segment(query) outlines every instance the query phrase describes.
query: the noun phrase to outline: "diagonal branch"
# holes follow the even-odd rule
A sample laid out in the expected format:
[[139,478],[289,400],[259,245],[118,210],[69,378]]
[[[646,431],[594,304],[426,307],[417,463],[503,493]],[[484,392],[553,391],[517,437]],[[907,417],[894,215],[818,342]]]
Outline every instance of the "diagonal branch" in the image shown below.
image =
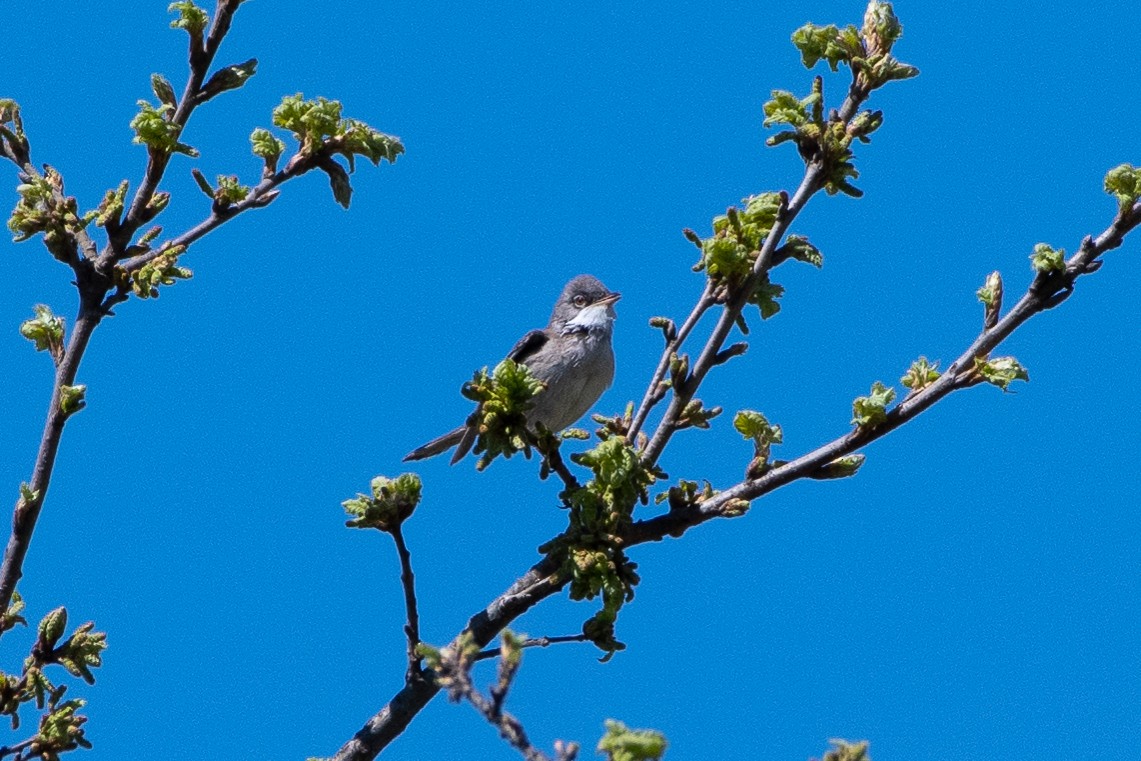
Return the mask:
[[299,153],[294,155],[284,168],[265,178],[250,190],[246,198],[239,202],[226,206],[214,205],[209,216],[187,231],[152,250],[122,260],[120,266],[128,272],[133,272],[175,247],[187,247],[234,217],[251,209],[265,207],[278,196],[277,188],[287,181],[317,168],[323,154],[318,152],[305,155]]
[[[774,255],[792,223],[815,193],[823,188],[825,181],[823,159],[818,157],[806,162],[805,174],[797,190],[783,206],[771,230],[765,238],[749,276],[728,298],[720,317],[694,366],[688,382],[681,388],[675,387],[673,396],[662,419],[641,455],[646,464],[656,464],[677,427],[677,423],[709,371],[718,364],[723,345],[739,319],[755,287],[774,265]],[[847,96],[835,117],[844,125],[850,124],[871,91],[861,84],[861,76],[857,71]],[[679,332],[679,338],[666,347],[655,378],[660,382],[671,355],[677,352],[683,338]],[[651,405],[647,403],[658,388],[655,382],[650,386],[638,412],[634,432],[642,425]],[[710,298],[709,283],[686,325],[690,327],[704,312],[703,306]]]
[[667,536],[680,536],[686,529],[722,515],[732,500],[754,500],[794,481],[811,476],[836,459],[853,453],[910,421],[951,393],[977,384],[974,368],[975,359],[989,354],[1019,327],[1036,314],[1051,308],[1072,291],[1077,278],[1098,269],[1098,257],[1122,244],[1124,236],[1141,224],[1141,201],[1116,217],[1112,225],[1095,238],[1087,237],[1078,250],[1067,262],[1065,271],[1056,275],[1039,274],[1015,306],[991,328],[985,329],[936,381],[921,390],[910,395],[888,412],[884,421],[873,428],[858,428],[794,460],[774,468],[758,478],[747,480],[719,493],[710,499],[651,519],[635,522],[624,535],[629,545],[661,540]]
[[670,365],[671,357],[676,354],[684,342],[706,312],[717,303],[713,296],[711,285],[707,279],[705,289],[691,313],[671,341],[668,341],[629,429],[628,438],[632,442],[637,440],[637,435],[641,430],[651,409],[664,398],[664,391],[661,386]]

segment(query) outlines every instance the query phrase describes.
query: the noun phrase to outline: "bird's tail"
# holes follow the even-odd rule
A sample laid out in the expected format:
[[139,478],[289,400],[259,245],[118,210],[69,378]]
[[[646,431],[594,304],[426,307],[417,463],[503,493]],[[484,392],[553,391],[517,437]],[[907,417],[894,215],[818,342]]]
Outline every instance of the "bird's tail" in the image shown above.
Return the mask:
[[[462,426],[450,431],[415,449],[406,455],[402,460],[407,461],[420,460],[437,455],[459,444],[464,440],[468,427]],[[458,449],[457,456],[452,460],[453,464],[465,454],[470,448],[470,444],[466,449],[461,447],[462,453]]]

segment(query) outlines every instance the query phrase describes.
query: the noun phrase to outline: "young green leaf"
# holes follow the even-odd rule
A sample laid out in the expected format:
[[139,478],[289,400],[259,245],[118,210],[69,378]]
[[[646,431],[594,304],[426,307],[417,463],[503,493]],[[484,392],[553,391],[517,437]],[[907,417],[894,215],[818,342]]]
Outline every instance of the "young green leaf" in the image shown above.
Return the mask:
[[1105,191],[1114,196],[1118,200],[1119,210],[1123,214],[1131,209],[1141,197],[1141,168],[1135,167],[1129,164],[1121,164],[1108,172],[1105,177],[1104,182]]
[[19,330],[22,336],[34,343],[36,351],[48,351],[57,363],[62,356],[64,347],[64,322],[63,318],[56,316],[48,306],[40,304],[33,307],[34,317],[22,323]]
[[1037,243],[1034,248],[1034,252],[1030,257],[1034,271],[1046,273],[1065,270],[1065,250],[1055,250],[1045,243]]
[[1016,380],[1029,381],[1028,371],[1014,358],[1009,356],[988,359],[976,358],[975,363],[975,369],[985,381],[1000,388],[1005,392],[1009,390],[1010,384]]
[[941,373],[937,370],[938,362],[932,363],[922,356],[913,362],[907,372],[901,379],[901,385],[913,391],[918,391],[932,384],[940,377]]
[[896,398],[894,389],[887,387],[879,381],[873,383],[869,396],[863,397],[857,397],[853,402],[853,413],[852,424],[862,428],[871,428],[881,423],[886,419],[887,407]]

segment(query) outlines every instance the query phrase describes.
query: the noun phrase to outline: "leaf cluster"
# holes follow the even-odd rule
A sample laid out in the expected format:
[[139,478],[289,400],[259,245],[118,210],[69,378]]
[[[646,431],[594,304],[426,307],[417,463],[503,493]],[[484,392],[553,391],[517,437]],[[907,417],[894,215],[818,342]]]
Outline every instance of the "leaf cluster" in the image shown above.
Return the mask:
[[667,748],[667,741],[662,733],[652,730],[629,730],[622,722],[608,719],[605,723],[605,734],[601,739],[597,747],[598,754],[606,754],[607,761],[659,761]]
[[[731,207],[723,214],[713,219],[713,236],[703,239],[687,229],[686,236],[700,249],[701,257],[693,267],[694,271],[705,271],[714,288],[730,294],[736,293],[753,273],[762,247],[784,209],[788,199],[783,193],[767,192],[743,198],[740,207]],[[768,319],[780,311],[779,299],[784,293],[784,287],[770,281],[767,271],[755,282],[746,301],[757,306],[763,319]],[[818,267],[822,265],[822,254],[803,236],[791,236],[773,258],[773,266],[790,259],[806,262]],[[742,329],[748,332],[742,321]]]
[[[159,286],[170,286],[180,279],[190,279],[193,275],[192,271],[178,265],[178,258],[185,250],[176,246],[166,250],[134,272],[129,274],[129,284],[135,295],[143,299],[159,297]],[[121,276],[127,276],[126,272],[120,269]]]
[[48,306],[40,304],[33,307],[34,317],[21,323],[19,330],[21,335],[34,343],[36,351],[47,351],[58,365],[64,350],[64,338],[65,330],[63,318],[55,315]]
[[178,140],[184,127],[173,120],[175,109],[170,103],[161,103],[157,107],[145,100],[138,100],[139,111],[129,125],[135,131],[134,143],[146,145],[150,149],[161,154],[179,153],[194,157],[199,155],[197,149]]
[[901,378],[901,384],[912,391],[919,391],[935,382],[942,375],[938,370],[938,362],[930,362],[926,357],[922,356],[911,364],[908,370]]
[[374,528],[389,534],[411,516],[421,499],[422,483],[418,475],[411,473],[405,473],[393,479],[377,475],[370,483],[371,495],[358,494],[355,498],[344,501],[342,505],[347,513],[352,517],[345,525],[351,528]]
[[746,477],[751,478],[759,478],[770,468],[769,459],[772,446],[783,443],[783,432],[780,425],[770,423],[762,413],[748,409],[739,411],[735,416],[733,423],[735,429],[747,440],[753,441],[754,455],[746,469]]
[[[345,208],[349,206],[352,190],[348,176],[355,168],[355,156],[360,155],[376,165],[383,159],[392,164],[405,149],[399,138],[380,132],[361,120],[342,117],[342,106],[340,102],[322,97],[306,100],[301,93],[283,98],[273,112],[273,125],[289,130],[300,144],[298,155],[299,160],[315,160],[317,166],[328,174],[335,200]],[[264,130],[256,130],[251,137],[254,153],[264,158],[269,168],[280,153],[281,144]],[[348,164],[348,171],[332,158],[337,155],[343,156]]]
[[461,393],[467,398],[479,404],[474,414],[478,432],[474,452],[480,456],[476,469],[483,470],[498,456],[509,458],[521,450],[529,459],[533,440],[528,428],[527,413],[533,406],[533,398],[545,388],[545,384],[533,376],[527,366],[505,358],[490,374],[486,367],[476,372],[472,380],[464,384]]
[[636,566],[627,556],[622,546],[621,534],[630,523],[635,504],[648,502],[648,488],[664,475],[658,468],[646,466],[624,436],[610,434],[603,430],[604,439],[595,447],[585,452],[571,455],[573,461],[590,469],[594,477],[582,487],[565,491],[564,498],[569,508],[569,526],[563,534],[539,549],[559,559],[561,572],[570,580],[570,598],[576,600],[602,598],[603,608],[584,623],[583,632],[601,649],[607,652],[604,661],[626,646],[615,638],[615,621],[623,604],[633,599],[635,587],[639,581]]
[[868,396],[857,397],[853,402],[853,414],[852,423],[860,428],[873,428],[886,420],[887,408],[895,398],[896,394],[895,390],[886,386],[881,381],[875,381]]
[[[92,669],[102,665],[102,653],[106,647],[105,633],[93,631],[94,624],[89,622],[77,627],[69,637],[63,638],[67,625],[67,610],[61,607],[49,612],[38,625],[36,639],[25,662],[20,677],[0,672],[0,714],[10,717],[13,729],[18,729],[21,723],[20,710],[25,704],[34,704],[41,713],[36,734],[27,741],[27,757],[58,759],[61,753],[81,747],[91,748],[84,734],[85,716],[78,713],[84,704],[84,700],[63,700],[68,686],[54,684],[46,672],[49,667],[60,666],[70,674],[90,684],[94,683]],[[0,625],[3,630],[27,623],[21,615],[25,603],[16,593]]]
[[1108,171],[1105,177],[1104,182],[1105,191],[1117,198],[1120,213],[1125,214],[1135,205],[1141,196],[1141,168],[1136,167],[1129,164],[1122,164]]
[[65,263],[74,262],[78,256],[77,236],[84,230],[90,220],[79,218],[77,200],[73,197],[63,196],[63,177],[50,166],[46,166],[43,176],[22,175],[23,182],[16,187],[19,198],[7,223],[15,242],[22,242],[39,233],[43,233],[45,245],[54,258]]

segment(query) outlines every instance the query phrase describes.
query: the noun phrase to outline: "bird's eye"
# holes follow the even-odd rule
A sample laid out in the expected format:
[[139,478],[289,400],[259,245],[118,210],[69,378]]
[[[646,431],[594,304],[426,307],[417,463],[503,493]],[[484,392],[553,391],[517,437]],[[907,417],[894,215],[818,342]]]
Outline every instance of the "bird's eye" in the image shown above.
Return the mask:
[[581,308],[587,304],[587,300],[585,296],[579,294],[573,298],[572,302],[576,307]]

